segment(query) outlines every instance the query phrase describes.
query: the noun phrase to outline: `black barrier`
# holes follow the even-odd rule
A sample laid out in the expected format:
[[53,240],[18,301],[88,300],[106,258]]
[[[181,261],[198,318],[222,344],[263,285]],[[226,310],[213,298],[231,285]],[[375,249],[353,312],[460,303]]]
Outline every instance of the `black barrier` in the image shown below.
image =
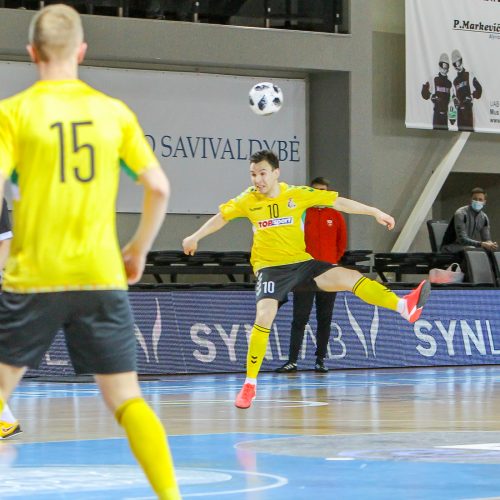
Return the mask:
[[[422,316],[415,325],[410,325],[395,313],[365,304],[350,293],[338,293],[327,360],[331,368],[360,368],[491,364],[500,363],[500,289],[484,290],[434,290]],[[250,291],[200,291],[144,292],[129,293],[135,316],[139,373],[145,374],[185,374],[244,371],[248,339],[254,316],[254,294]],[[292,308],[291,301],[282,307],[272,328],[267,355],[262,370],[273,370],[287,359]],[[63,335],[59,333],[39,370],[30,370],[29,375],[73,375],[64,344]],[[314,364],[315,338],[313,334],[315,324],[314,311],[307,329],[299,364],[305,368],[312,368]]]

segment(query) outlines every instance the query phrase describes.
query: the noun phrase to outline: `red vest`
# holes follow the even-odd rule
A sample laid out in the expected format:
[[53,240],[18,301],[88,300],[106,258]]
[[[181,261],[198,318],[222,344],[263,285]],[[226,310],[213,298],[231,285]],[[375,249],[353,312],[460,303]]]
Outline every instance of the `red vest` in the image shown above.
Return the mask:
[[334,209],[329,207],[313,207],[306,210],[305,227],[305,233],[306,251],[316,259],[336,264],[345,252],[347,241],[347,233],[345,221],[341,213]]

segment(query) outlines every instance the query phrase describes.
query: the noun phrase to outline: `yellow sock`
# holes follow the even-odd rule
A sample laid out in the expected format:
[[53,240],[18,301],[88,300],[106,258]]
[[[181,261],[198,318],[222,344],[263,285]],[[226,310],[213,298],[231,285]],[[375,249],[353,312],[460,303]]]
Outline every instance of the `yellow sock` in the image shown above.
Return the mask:
[[399,297],[393,292],[384,286],[377,282],[363,276],[357,281],[352,290],[354,294],[364,301],[370,304],[379,306],[396,311],[399,299]]
[[175,476],[175,472],[164,428],[156,415],[146,402],[141,398],[134,398],[125,402],[117,409],[115,416],[120,425],[125,429],[132,452],[141,466],[153,489],[161,500],[177,500],[181,499]]
[[255,323],[251,332],[249,346],[247,356],[247,377],[256,379],[266,353],[270,329],[259,326]]
[[2,413],[5,406],[5,404],[4,400],[0,397],[0,414]]

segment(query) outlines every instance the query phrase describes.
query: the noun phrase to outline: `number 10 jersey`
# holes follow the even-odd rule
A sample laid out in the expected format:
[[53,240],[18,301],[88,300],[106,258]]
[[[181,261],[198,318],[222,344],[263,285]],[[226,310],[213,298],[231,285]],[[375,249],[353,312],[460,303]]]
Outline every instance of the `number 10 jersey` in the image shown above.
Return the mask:
[[251,257],[251,262],[255,272],[262,268],[296,263],[312,259],[312,257],[305,249],[303,218],[307,209],[313,206],[327,206],[332,207],[339,193],[333,191],[317,190],[307,186],[294,186],[284,183],[280,183],[280,194],[273,199],[261,194],[252,186],[237,197],[219,206],[223,218],[227,221],[237,218],[245,217],[249,219],[252,224],[254,233]]

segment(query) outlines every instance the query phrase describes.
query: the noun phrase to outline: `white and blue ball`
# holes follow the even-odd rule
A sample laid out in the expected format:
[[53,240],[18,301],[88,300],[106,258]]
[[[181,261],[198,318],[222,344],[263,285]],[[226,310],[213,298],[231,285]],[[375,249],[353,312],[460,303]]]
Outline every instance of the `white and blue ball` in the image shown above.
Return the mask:
[[249,93],[249,104],[252,111],[258,115],[270,115],[279,111],[283,104],[283,91],[277,86],[270,82],[260,82],[253,86]]

